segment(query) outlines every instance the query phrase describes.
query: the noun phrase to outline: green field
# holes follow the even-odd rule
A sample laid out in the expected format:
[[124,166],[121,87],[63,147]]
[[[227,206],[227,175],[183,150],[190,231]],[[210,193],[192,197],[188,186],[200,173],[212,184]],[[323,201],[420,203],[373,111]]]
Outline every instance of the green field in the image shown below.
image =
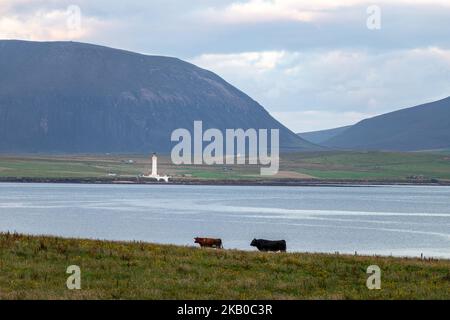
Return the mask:
[[[302,179],[367,180],[428,180],[433,179],[450,180],[450,154],[443,152],[430,153],[364,152],[307,152],[301,153],[281,154],[280,173],[269,179]],[[150,170],[151,164],[149,156],[137,155],[122,156],[118,155],[98,155],[72,156],[44,155],[42,156],[0,156],[0,177],[25,178],[101,178],[112,176],[125,178],[134,177]],[[188,165],[176,166],[172,164],[168,156],[159,156],[159,172],[170,175],[175,178],[180,179],[218,180],[261,179],[258,165]]]
[[0,157],[0,177],[55,178],[71,178],[94,177],[104,177],[111,173],[116,173],[122,175],[130,175],[134,176],[144,171],[144,166],[139,164],[130,164],[122,163],[123,159],[115,157],[99,156],[24,156],[19,157],[12,156],[8,157]]
[[285,155],[283,163],[285,168],[289,168],[322,179],[405,179],[412,177],[427,179],[450,179],[450,157],[442,153],[411,153],[377,152],[330,152],[326,153],[318,153],[304,154],[300,156],[296,155]]
[[[14,234],[0,234],[0,299],[450,299],[450,260],[425,260],[387,257],[373,257],[296,253],[266,253],[208,249],[139,243],[127,243],[26,236]],[[378,265],[381,269],[381,290],[369,290],[366,286],[366,268],[371,265]],[[66,270],[69,265],[78,265],[81,270],[81,290],[68,290],[66,286],[67,277]]]

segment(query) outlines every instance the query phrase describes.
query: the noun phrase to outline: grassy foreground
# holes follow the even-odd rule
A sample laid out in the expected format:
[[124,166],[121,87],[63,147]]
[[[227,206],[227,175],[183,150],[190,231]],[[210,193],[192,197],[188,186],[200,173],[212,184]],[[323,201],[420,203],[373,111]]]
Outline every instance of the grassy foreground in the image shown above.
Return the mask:
[[[279,254],[192,248],[142,243],[128,243],[29,236],[13,234],[0,234],[0,299],[384,299],[450,299],[450,261],[424,261],[417,259],[390,258],[296,253]],[[381,268],[382,290],[368,290],[365,284],[367,279],[366,268],[374,263]],[[70,265],[78,265],[81,269],[81,290],[67,290],[66,285],[66,268]]]

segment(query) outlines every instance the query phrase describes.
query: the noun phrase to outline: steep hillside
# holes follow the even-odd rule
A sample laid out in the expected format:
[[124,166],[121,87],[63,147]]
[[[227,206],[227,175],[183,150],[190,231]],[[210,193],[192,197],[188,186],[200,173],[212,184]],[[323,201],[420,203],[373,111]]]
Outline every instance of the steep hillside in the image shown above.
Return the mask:
[[94,45],[70,42],[46,42],[0,41],[0,152],[51,152],[90,153],[109,152],[126,153],[159,151],[166,152],[171,149],[170,133],[177,128],[191,128],[194,120],[202,120],[205,128],[279,128],[282,150],[302,150],[317,149],[318,147],[301,139],[269,115],[262,106],[215,74],[175,58],[145,55]]

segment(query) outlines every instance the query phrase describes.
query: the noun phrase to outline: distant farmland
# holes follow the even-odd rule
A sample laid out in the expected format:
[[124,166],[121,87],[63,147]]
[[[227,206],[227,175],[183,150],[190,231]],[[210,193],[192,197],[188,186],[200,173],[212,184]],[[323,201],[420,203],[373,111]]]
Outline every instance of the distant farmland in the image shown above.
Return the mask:
[[[304,153],[281,154],[280,173],[270,179],[285,179],[350,180],[396,180],[400,181],[433,179],[450,180],[450,154],[445,152],[426,153],[371,152],[308,152]],[[44,155],[12,156],[0,156],[0,178],[105,178],[113,176],[120,178],[128,178],[135,177],[149,170],[151,165],[150,157],[146,155]],[[159,171],[179,179],[218,180],[261,179],[258,165],[186,165],[176,166],[172,164],[168,156],[159,156]]]

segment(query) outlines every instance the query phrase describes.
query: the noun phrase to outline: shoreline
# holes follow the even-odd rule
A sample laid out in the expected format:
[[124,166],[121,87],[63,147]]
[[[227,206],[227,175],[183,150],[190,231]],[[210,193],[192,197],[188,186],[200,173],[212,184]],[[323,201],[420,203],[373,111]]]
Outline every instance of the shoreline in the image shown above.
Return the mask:
[[370,186],[450,186],[450,181],[436,180],[390,180],[386,179],[372,180],[316,179],[292,179],[288,178],[280,179],[231,179],[227,180],[223,179],[208,180],[196,179],[182,179],[176,178],[171,180],[167,183],[144,179],[138,177],[108,178],[99,177],[99,178],[92,177],[80,178],[54,178],[0,177],[0,183],[42,183],[65,184],[98,184],[121,185],[199,185],[222,186],[298,186],[339,187]]

